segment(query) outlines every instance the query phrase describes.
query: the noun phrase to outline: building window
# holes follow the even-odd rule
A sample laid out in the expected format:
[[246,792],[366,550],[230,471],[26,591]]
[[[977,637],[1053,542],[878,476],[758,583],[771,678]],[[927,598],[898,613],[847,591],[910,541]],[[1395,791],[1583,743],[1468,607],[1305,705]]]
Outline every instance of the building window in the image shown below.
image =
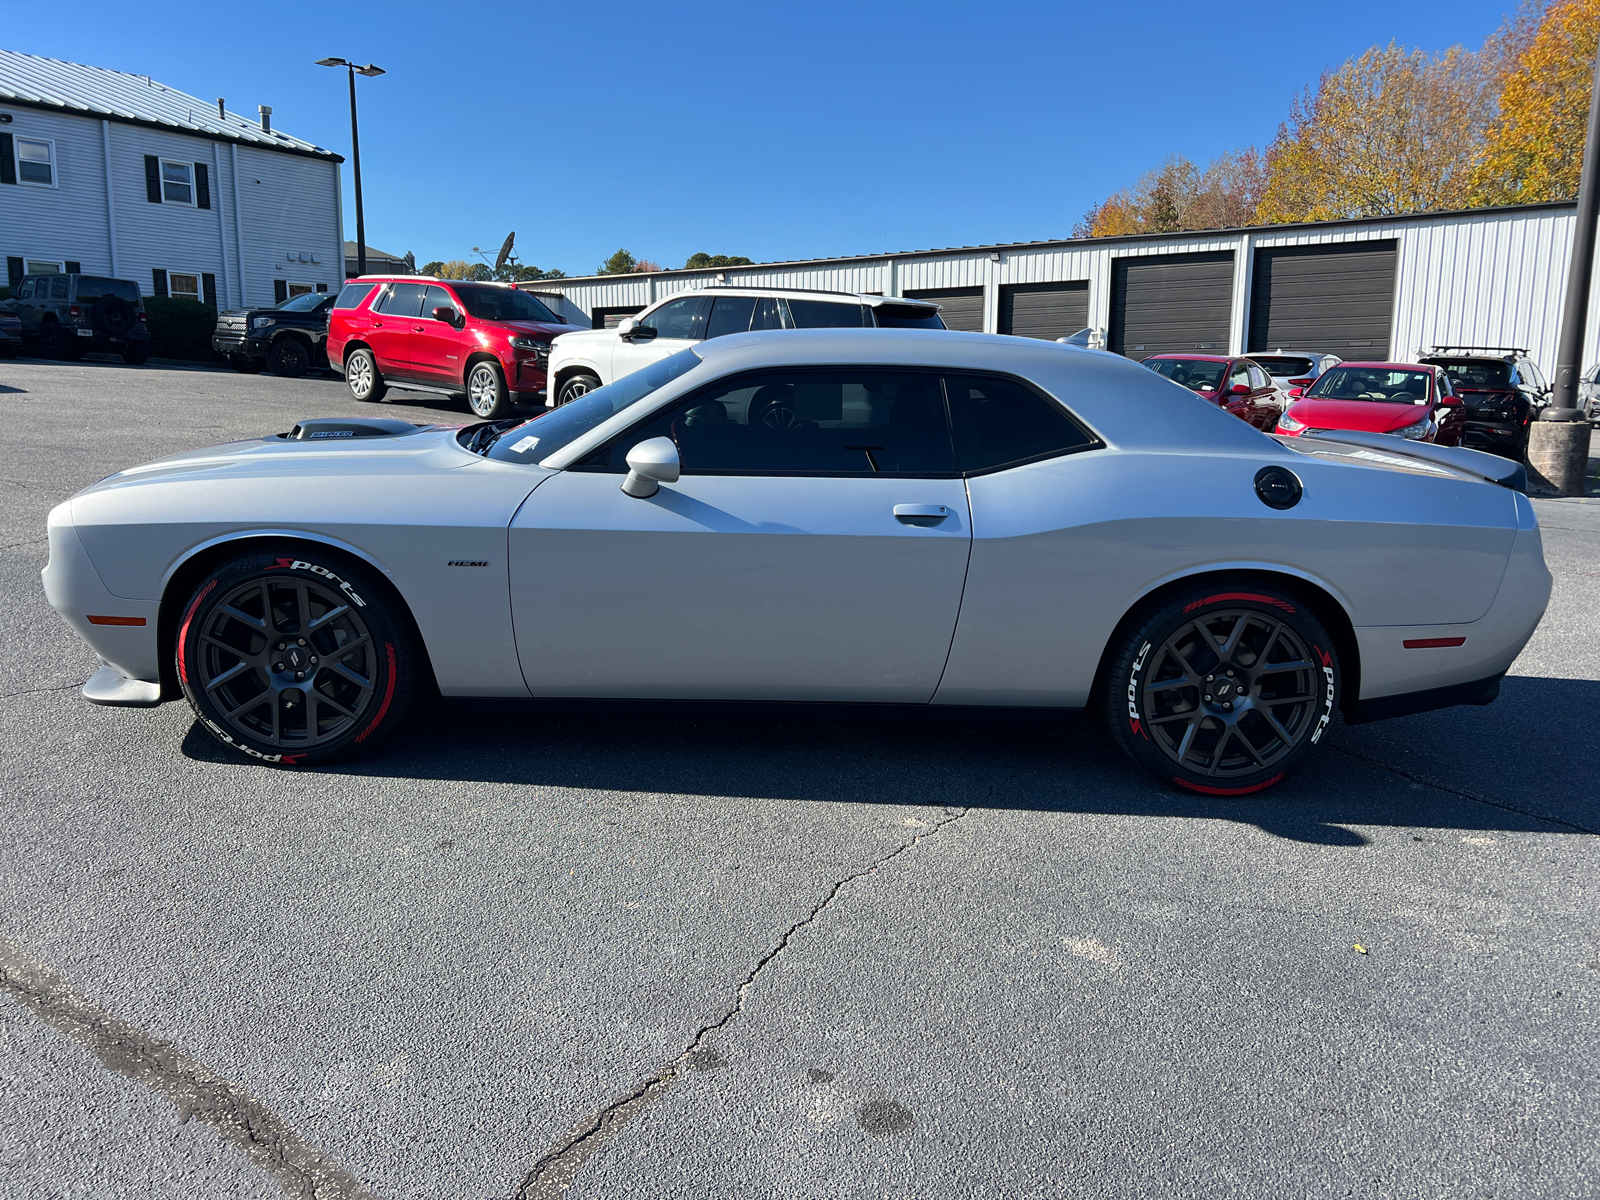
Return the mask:
[[313,292],[313,286],[309,284],[289,282],[287,285],[287,294],[288,298],[306,294]]
[[163,159],[160,164],[163,201],[169,203],[194,204],[193,167],[190,163],[172,161]]
[[37,186],[56,187],[56,176],[54,162],[54,142],[50,140],[29,138],[19,136],[15,138],[17,177],[19,183]]
[[62,272],[62,265],[61,261],[26,260],[25,267],[27,274],[38,275],[58,274]]
[[169,293],[171,297],[189,299],[199,301],[201,297],[200,280],[199,275],[176,271],[168,271]]

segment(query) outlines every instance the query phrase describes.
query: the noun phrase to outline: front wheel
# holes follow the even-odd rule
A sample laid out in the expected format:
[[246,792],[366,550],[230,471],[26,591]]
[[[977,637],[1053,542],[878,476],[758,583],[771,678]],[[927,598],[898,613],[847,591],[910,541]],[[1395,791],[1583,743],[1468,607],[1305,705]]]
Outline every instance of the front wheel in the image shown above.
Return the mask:
[[573,375],[563,382],[558,391],[556,402],[557,406],[564,405],[600,387],[602,381],[596,376],[585,371]]
[[273,374],[281,377],[296,378],[303,376],[310,367],[311,359],[309,349],[298,337],[286,336],[278,339],[269,349],[268,364]]
[[374,402],[381,400],[386,393],[387,387],[378,369],[372,352],[365,348],[359,348],[350,354],[345,363],[345,378],[351,394],[357,401]]
[[1299,598],[1283,590],[1250,581],[1228,580],[1187,590],[1138,615],[1115,647],[1102,698],[1113,737],[1134,760],[1163,782],[1191,792],[1220,797],[1247,795],[1273,786],[1304,765],[1316,749],[1340,700],[1341,674],[1337,653],[1324,627]]
[[506,417],[511,414],[512,404],[502,372],[497,364],[487,361],[480,361],[472,367],[467,378],[467,398],[470,409],[478,417],[486,420]]
[[223,743],[259,761],[288,765],[327,761],[376,743],[402,720],[415,691],[417,654],[408,622],[369,569],[338,554],[293,546],[239,556],[221,565],[201,581],[182,612],[176,650],[176,671],[183,691],[203,725]]

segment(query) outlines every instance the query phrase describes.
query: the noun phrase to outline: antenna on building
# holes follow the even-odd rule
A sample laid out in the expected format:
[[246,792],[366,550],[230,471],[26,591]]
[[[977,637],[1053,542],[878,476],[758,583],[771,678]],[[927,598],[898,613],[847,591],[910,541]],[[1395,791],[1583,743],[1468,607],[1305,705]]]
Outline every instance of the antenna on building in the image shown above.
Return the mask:
[[259,105],[258,108],[260,116],[260,127],[264,133],[271,133],[271,121],[272,107],[265,105]]
[[225,99],[220,97],[217,100],[217,107],[219,115],[219,120],[226,121]]

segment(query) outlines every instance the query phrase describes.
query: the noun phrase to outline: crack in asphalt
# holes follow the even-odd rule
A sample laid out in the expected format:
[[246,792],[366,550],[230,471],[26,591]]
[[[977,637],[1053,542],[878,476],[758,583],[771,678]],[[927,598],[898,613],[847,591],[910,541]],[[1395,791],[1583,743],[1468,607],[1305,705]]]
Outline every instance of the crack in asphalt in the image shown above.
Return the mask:
[[68,683],[45,688],[26,689],[8,693],[0,694],[0,700],[28,695],[45,693],[71,689],[82,685],[75,683]]
[[1600,830],[1592,829],[1572,821],[1524,808],[1479,794],[1461,790],[1433,779],[1390,764],[1369,755],[1337,746],[1331,746],[1332,751],[1395,774],[1411,782],[1464,799],[1555,825],[1564,826],[1578,832],[1600,836]]
[[321,1150],[309,1144],[260,1101],[172,1045],[156,1039],[104,1010],[14,943],[0,935],[0,988],[39,1016],[48,1025],[90,1050],[106,1067],[140,1083],[175,1104],[181,1124],[198,1117],[270,1175],[286,1193],[297,1200],[378,1200],[374,1194]]
[[970,814],[972,805],[955,810],[948,809],[933,825],[867,866],[836,881],[806,915],[788,927],[738,986],[734,1004],[718,1019],[701,1027],[685,1050],[631,1090],[585,1119],[539,1159],[511,1195],[511,1200],[560,1200],[579,1169],[624,1125],[663,1094],[686,1067],[693,1070],[699,1061],[712,1066],[716,1054],[705,1045],[707,1039],[743,1012],[749,992],[767,966],[787,948],[796,934],[817,920],[848,884],[872,875],[925,840]]

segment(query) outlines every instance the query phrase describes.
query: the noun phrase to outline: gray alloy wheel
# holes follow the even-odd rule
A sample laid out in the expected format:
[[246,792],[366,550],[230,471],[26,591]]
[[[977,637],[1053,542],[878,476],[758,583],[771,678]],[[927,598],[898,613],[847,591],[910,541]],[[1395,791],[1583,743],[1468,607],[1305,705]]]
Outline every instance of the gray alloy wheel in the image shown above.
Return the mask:
[[310,355],[305,343],[294,335],[279,337],[269,349],[268,363],[273,374],[283,377],[296,378],[304,375],[310,366]]
[[350,391],[356,401],[373,402],[383,399],[387,389],[370,350],[361,347],[350,355],[345,364],[345,378]]
[[591,373],[578,373],[568,378],[560,388],[555,402],[557,406],[567,404],[600,387],[602,382]]
[[509,415],[512,407],[500,369],[496,364],[488,361],[480,361],[473,366],[467,377],[467,396],[469,406],[474,414],[483,419],[495,419]]

